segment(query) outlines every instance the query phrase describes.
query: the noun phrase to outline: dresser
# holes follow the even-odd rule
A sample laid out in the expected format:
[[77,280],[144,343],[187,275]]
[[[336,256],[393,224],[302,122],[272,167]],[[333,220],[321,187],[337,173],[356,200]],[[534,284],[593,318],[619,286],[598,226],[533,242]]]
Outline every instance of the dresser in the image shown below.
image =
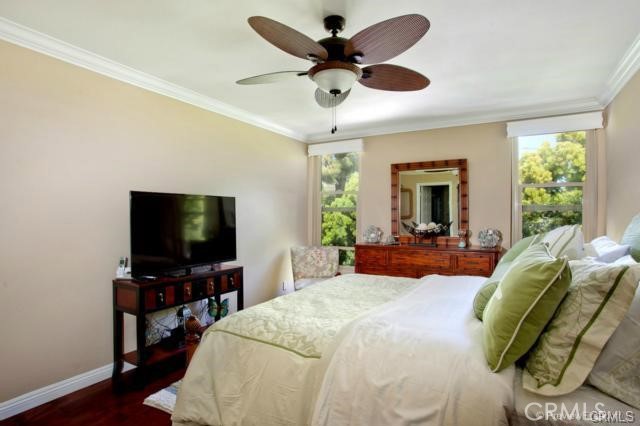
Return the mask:
[[367,244],[355,244],[355,272],[357,273],[418,278],[431,274],[452,275],[467,275],[490,276],[503,252],[503,248],[484,248],[471,246],[467,248],[405,244],[397,245]]

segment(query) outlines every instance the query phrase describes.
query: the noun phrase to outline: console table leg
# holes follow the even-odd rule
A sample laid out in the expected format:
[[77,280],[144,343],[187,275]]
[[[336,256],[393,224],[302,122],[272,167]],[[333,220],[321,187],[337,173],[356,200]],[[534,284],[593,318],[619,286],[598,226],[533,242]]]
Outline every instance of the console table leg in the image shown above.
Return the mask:
[[112,382],[115,384],[120,378],[123,368],[123,348],[124,344],[123,339],[123,312],[114,309],[113,316],[113,332],[114,346]]

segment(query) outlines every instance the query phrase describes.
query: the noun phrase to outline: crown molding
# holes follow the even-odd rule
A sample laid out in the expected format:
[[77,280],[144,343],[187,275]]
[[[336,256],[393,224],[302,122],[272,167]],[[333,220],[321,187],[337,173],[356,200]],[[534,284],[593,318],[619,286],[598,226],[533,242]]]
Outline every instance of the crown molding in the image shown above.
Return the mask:
[[639,33],[635,40],[627,50],[610,77],[606,82],[604,91],[600,98],[600,102],[605,106],[609,104],[627,83],[640,69],[640,35]]
[[304,135],[243,110],[188,89],[127,66],[34,30],[4,18],[0,16],[0,39],[38,52],[109,77],[201,108],[213,112],[301,141],[306,139]]
[[346,139],[359,138],[389,134],[471,125],[535,118],[601,110],[604,106],[596,98],[588,98],[571,101],[552,103],[534,106],[528,106],[478,114],[474,114],[428,119],[423,118],[364,129],[359,129],[340,131],[337,135],[319,134],[311,134],[307,139],[308,143],[325,142]]
[[601,97],[542,105],[491,111],[477,114],[468,114],[430,119],[423,118],[380,125],[361,129],[345,130],[336,135],[328,135],[323,133],[305,134],[270,121],[249,112],[119,63],[16,23],[0,16],[0,39],[10,42],[109,77],[249,124],[302,142],[313,143],[380,135],[459,126],[591,111],[602,109],[608,105],[623,87],[640,68],[640,34],[634,41],[618,64],[606,84]]
[[[0,403],[0,421],[18,414],[73,392],[110,378],[113,370],[113,365],[109,364],[44,387],[35,390],[19,396],[7,401]],[[132,365],[125,363],[123,371],[128,371],[134,368]]]

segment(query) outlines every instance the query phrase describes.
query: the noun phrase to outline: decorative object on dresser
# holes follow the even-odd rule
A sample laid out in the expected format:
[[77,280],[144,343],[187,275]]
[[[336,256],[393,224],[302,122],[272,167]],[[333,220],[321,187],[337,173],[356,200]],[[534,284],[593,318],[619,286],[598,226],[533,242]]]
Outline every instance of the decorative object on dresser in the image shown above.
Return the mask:
[[485,248],[470,246],[464,249],[453,246],[445,246],[435,247],[409,244],[393,245],[355,244],[355,272],[367,274],[410,277],[417,278],[430,274],[453,275],[469,275],[490,276],[494,269],[503,251],[501,247],[493,248]]
[[[428,224],[432,222],[444,224],[450,223],[448,230],[433,240],[435,243],[447,246],[456,246],[460,241],[459,230],[468,230],[469,216],[469,208],[468,171],[466,159],[455,159],[451,160],[426,161],[407,163],[391,164],[391,234],[398,237],[399,243],[408,243],[414,241],[414,237],[399,224],[405,219],[411,222]],[[415,194],[405,192],[409,188],[415,188]]]
[[468,239],[470,235],[470,231],[466,229],[459,229],[458,234],[460,240],[458,243],[458,247],[461,248],[466,248],[468,245]]
[[399,244],[395,236],[391,235],[388,235],[385,240],[383,244],[390,245],[392,245]]
[[377,243],[381,242],[382,238],[383,232],[380,228],[373,225],[369,225],[366,229],[363,234],[363,238],[365,242],[372,243]]
[[446,225],[431,222],[427,224],[423,223],[417,224],[413,221],[411,226],[404,222],[402,222],[403,227],[412,235],[414,236],[414,244],[425,244],[422,240],[426,238],[430,238],[430,242],[426,244],[434,247],[437,246],[437,237],[443,235],[447,235],[452,222]]
[[494,229],[488,228],[490,229],[484,229],[479,232],[478,237],[481,247],[486,248],[491,248],[496,247],[500,245],[503,239],[501,231]]
[[[113,380],[114,384],[119,383],[124,362],[137,366],[142,373],[148,367],[172,357],[182,355],[189,351],[193,352],[193,345],[178,344],[174,345],[166,345],[161,343],[145,346],[146,314],[208,298],[213,298],[217,304],[221,305],[221,295],[237,291],[237,310],[243,310],[243,270],[242,266],[224,265],[215,265],[211,271],[179,277],[165,277],[153,280],[117,279],[113,281],[113,322],[114,353]],[[136,318],[136,337],[137,347],[135,351],[124,353],[124,313],[132,315]],[[216,321],[220,319],[219,313],[215,316]],[[180,337],[184,340],[184,334]]]

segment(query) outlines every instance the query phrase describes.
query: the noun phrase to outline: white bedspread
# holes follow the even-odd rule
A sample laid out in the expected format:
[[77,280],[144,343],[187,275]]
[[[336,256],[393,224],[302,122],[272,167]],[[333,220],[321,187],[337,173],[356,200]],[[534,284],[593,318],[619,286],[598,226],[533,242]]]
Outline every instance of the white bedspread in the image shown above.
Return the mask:
[[[429,276],[411,293],[385,305],[380,311],[353,322],[343,330],[341,339],[336,339],[334,351],[319,393],[313,418],[313,426],[380,425],[388,426],[401,425],[496,425],[507,424],[507,411],[513,407],[514,368],[510,367],[498,374],[491,373],[486,363],[482,349],[482,324],[472,314],[472,300],[484,278]],[[332,356],[327,350],[323,357]]]

